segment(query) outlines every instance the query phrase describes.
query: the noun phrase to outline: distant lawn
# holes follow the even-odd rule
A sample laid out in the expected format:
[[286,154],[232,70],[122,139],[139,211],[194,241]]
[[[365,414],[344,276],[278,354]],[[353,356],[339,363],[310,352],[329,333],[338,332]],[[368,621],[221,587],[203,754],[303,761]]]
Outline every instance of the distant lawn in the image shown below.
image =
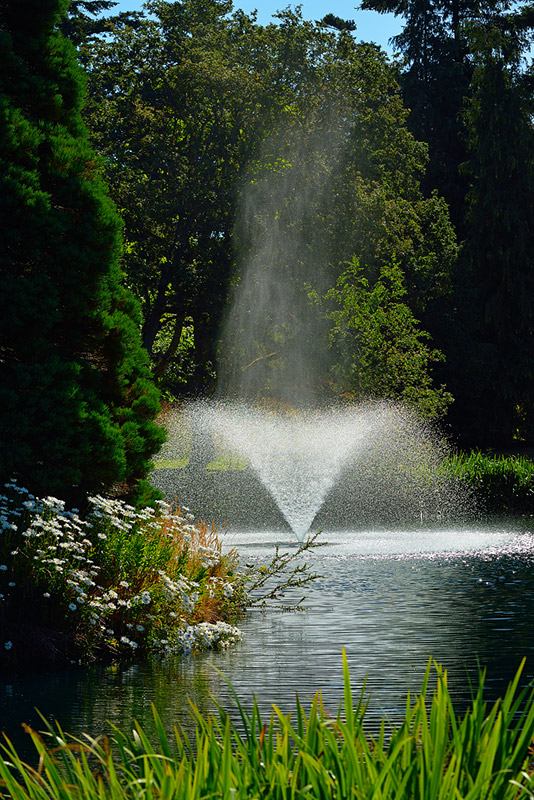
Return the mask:
[[189,459],[185,458],[179,459],[165,459],[155,462],[154,467],[156,470],[165,469],[182,469],[186,467]]
[[[211,471],[244,470],[247,466],[246,460],[234,457],[222,456],[206,464],[205,469]],[[155,470],[170,469],[182,469],[186,468],[189,462],[189,458],[182,458],[178,459],[164,459],[156,461],[154,467]]]

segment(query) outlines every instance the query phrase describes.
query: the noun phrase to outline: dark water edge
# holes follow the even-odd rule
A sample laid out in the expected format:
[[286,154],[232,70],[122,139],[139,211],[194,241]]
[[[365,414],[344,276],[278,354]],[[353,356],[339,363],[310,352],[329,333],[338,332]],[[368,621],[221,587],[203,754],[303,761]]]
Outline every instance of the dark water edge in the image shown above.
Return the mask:
[[[367,678],[366,692],[370,695],[369,723],[371,730],[383,715],[395,721],[404,712],[406,693],[419,690],[430,655],[448,670],[451,690],[459,710],[469,701],[469,680],[476,680],[479,664],[487,668],[487,698],[494,699],[502,694],[524,655],[527,659],[522,684],[534,679],[534,540],[528,524],[523,526],[495,525],[490,529],[473,528],[411,531],[383,529],[322,535],[326,544],[307,556],[312,568],[323,575],[308,589],[307,611],[291,611],[291,603],[301,595],[286,596],[287,610],[251,611],[243,621],[244,642],[227,651],[134,664],[104,665],[14,676],[0,679],[0,726],[30,760],[32,749],[20,723],[43,729],[36,708],[49,720],[57,719],[65,731],[78,735],[109,732],[108,722],[129,729],[135,717],[151,731],[151,703],[155,703],[169,732],[177,723],[192,732],[189,701],[196,703],[204,714],[214,708],[210,693],[230,711],[233,706],[230,690],[216,668],[229,678],[247,708],[256,693],[263,713],[268,716],[273,702],[287,712],[294,707],[295,692],[305,704],[319,690],[328,709],[335,714],[342,697],[342,648],[346,648],[355,696],[359,694]],[[247,561],[266,562],[277,544],[295,546],[289,535],[246,533],[227,534],[225,547],[237,546]]]

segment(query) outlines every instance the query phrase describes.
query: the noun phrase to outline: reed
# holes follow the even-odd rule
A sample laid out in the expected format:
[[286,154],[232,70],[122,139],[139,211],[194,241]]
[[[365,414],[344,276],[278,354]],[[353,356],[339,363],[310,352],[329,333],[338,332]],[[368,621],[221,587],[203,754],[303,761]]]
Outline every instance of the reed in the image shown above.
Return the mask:
[[[246,712],[232,689],[241,718],[240,731],[221,707],[216,714],[204,717],[193,707],[197,733],[193,743],[177,730],[171,742],[155,709],[156,737],[152,742],[136,722],[131,733],[113,728],[109,736],[74,738],[66,736],[60,728],[49,726],[43,735],[30,731],[36,751],[36,767],[23,762],[7,740],[0,761],[0,793],[15,800],[109,800],[171,798],[175,800],[250,800],[257,797],[278,800],[350,798],[356,800],[508,800],[532,796],[530,789],[532,742],[534,734],[534,698],[532,688],[519,689],[522,665],[502,699],[489,706],[484,700],[484,671],[473,693],[471,704],[463,715],[456,714],[448,687],[447,672],[430,661],[418,696],[407,698],[404,719],[393,729],[383,722],[377,735],[366,732],[364,691],[354,702],[347,661],[343,653],[344,701],[336,717],[328,715],[318,694],[307,712],[298,698],[294,715],[285,715],[275,706],[268,722],[262,719],[256,700],[250,713]],[[429,690],[432,668],[436,671],[435,689]]]

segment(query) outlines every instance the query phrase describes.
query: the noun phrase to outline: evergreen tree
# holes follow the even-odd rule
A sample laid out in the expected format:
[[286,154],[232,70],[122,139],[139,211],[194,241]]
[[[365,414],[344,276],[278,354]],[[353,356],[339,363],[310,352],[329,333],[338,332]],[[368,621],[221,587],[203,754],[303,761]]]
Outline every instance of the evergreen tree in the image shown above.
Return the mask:
[[469,86],[472,67],[468,58],[468,44],[462,32],[462,23],[480,12],[481,0],[363,0],[362,8],[374,9],[380,12],[392,12],[405,18],[404,29],[392,40],[404,57],[405,65],[401,79],[401,84],[404,103],[411,110],[408,125],[415,137],[429,145],[429,162],[423,185],[426,194],[436,189],[447,201],[453,222],[458,230],[461,223],[463,208],[464,186],[458,175],[458,167],[465,159],[465,148],[459,116]]
[[470,184],[467,199],[466,241],[464,249],[462,284],[456,295],[461,299],[458,324],[464,332],[463,355],[459,358],[452,352],[450,382],[457,401],[453,410],[455,426],[471,442],[483,446],[510,446],[514,438],[534,442],[534,134],[532,101],[528,75],[521,70],[521,33],[515,25],[508,32],[498,25],[480,27],[472,31],[474,67],[472,96],[465,113],[469,157],[465,169]]
[[401,78],[403,100],[411,112],[408,125],[415,137],[429,144],[429,163],[423,186],[427,194],[436,189],[448,202],[452,222],[460,239],[465,238],[464,218],[467,184],[460,168],[467,156],[462,113],[465,101],[472,93],[471,81],[474,67],[470,41],[474,24],[523,27],[532,13],[527,0],[519,0],[511,14],[509,0],[363,0],[361,8],[393,13],[404,18],[405,24],[400,34],[392,40],[404,57],[405,66]]
[[137,306],[123,286],[119,263],[121,248],[120,220],[108,196],[81,117],[85,84],[72,44],[57,30],[68,0],[4,0],[0,7],[0,218],[3,227],[0,242],[0,409],[0,475],[4,480],[15,475],[33,491],[73,497],[91,491],[131,492],[147,474],[149,460],[163,438],[154,421],[159,399],[150,379],[138,332]]
[[76,46],[80,46],[88,36],[107,31],[111,26],[108,20],[100,16],[103,12],[111,10],[117,3],[112,0],[70,0],[67,15],[62,18],[60,25],[61,32],[73,42]]

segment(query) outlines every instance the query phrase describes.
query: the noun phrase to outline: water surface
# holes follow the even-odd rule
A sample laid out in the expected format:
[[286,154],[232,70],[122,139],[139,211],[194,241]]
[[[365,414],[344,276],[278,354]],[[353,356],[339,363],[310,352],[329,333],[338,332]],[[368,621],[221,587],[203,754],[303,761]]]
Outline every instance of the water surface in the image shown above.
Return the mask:
[[[322,575],[307,590],[306,611],[294,611],[290,605],[301,597],[295,591],[282,599],[286,610],[251,611],[242,623],[244,642],[227,651],[139,664],[100,666],[13,677],[0,683],[0,726],[24,748],[27,737],[21,730],[21,721],[42,728],[35,706],[49,719],[57,718],[67,732],[97,734],[107,730],[106,720],[129,728],[134,717],[150,728],[151,706],[154,701],[169,730],[177,723],[190,727],[189,699],[198,704],[203,712],[213,708],[210,692],[228,709],[232,706],[230,691],[215,667],[229,677],[246,707],[255,693],[266,715],[274,702],[287,711],[292,710],[296,691],[304,702],[319,690],[334,713],[342,697],[341,648],[346,649],[355,694],[359,694],[367,676],[366,692],[370,694],[370,725],[385,714],[393,719],[403,711],[406,693],[418,690],[430,655],[449,670],[451,690],[460,708],[469,698],[469,678],[476,678],[479,664],[487,668],[488,699],[500,695],[525,655],[527,659],[524,682],[534,678],[534,539],[528,524],[513,527],[509,525],[410,531],[381,529],[355,532],[327,532],[321,537],[325,544],[305,556],[312,569]],[[225,547],[239,547],[244,562],[267,563],[277,546],[294,548],[292,535],[246,532],[226,534]]]

